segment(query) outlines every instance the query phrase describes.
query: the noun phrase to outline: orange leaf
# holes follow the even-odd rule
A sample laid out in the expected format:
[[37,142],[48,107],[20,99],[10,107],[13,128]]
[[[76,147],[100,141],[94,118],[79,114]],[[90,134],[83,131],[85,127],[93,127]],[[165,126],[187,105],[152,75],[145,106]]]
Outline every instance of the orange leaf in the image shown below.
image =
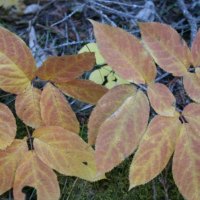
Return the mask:
[[156,75],[156,69],[153,60],[137,38],[130,34],[119,28],[113,27],[103,24],[98,23],[92,20],[90,20],[93,25],[95,35],[97,42],[99,48],[101,53],[105,59],[108,65],[110,65],[114,71],[122,77],[122,78],[137,84],[142,84],[149,83],[153,81]]
[[84,102],[92,104],[96,104],[99,99],[109,90],[106,88],[91,81],[87,80],[74,80],[69,82],[61,84],[56,84],[57,87],[61,89],[63,93],[67,95],[77,99]]
[[41,115],[44,122],[47,127],[49,125],[54,126],[58,126],[63,127],[63,128],[76,133],[79,133],[79,123],[77,119],[75,114],[62,93],[55,87],[51,84],[47,83],[42,92],[40,104],[41,108]]
[[33,128],[37,128],[41,126],[43,124],[41,116],[40,104],[41,90],[38,89],[31,86],[27,88],[26,91],[16,96],[15,106],[16,112],[18,116],[24,123]]
[[200,78],[195,74],[197,73],[187,73],[183,78],[183,82],[185,90],[190,98],[199,103],[200,103]]
[[30,82],[34,77],[36,68],[34,59],[30,51],[24,42],[18,37],[16,35],[1,27],[0,28],[0,88],[8,92],[14,93],[17,94],[21,93],[29,86],[31,82]]
[[163,116],[174,116],[175,114],[175,106],[176,100],[172,93],[171,92],[165,85],[158,83],[153,83],[148,86],[148,90],[147,91],[148,95],[151,105],[157,113]]
[[88,126],[88,142],[93,145],[95,144],[96,139],[98,132],[99,129],[102,123],[109,117],[117,110],[119,109],[119,108],[124,102],[127,98],[135,94],[136,94],[136,89],[134,86],[130,85],[120,85],[122,86],[117,86],[107,92],[98,102],[96,106],[92,112],[89,119]]
[[175,148],[175,144],[177,136],[180,132],[181,124],[178,117],[166,117],[157,115],[153,118],[148,127],[147,130],[142,139],[138,149],[131,164],[129,177],[130,183],[130,189],[136,186],[147,183],[154,178],[164,169],[168,162]]
[[154,59],[159,66],[168,72],[172,73],[175,76],[183,76],[187,71],[191,63],[191,54],[189,49],[186,43],[174,29],[168,25],[155,22],[151,22],[149,23],[140,23],[139,25],[141,30],[142,36],[143,41],[147,49]]
[[97,175],[96,166],[94,158],[94,152],[92,148],[86,143],[76,134],[60,127],[54,126],[50,126],[48,127],[42,127],[34,131],[33,135],[34,139],[34,147],[37,154],[40,159],[46,164],[50,167],[63,174],[69,176],[76,176],[89,181],[96,181],[105,177],[101,175]]
[[16,133],[16,122],[14,117],[12,113],[9,108],[5,105],[1,103],[0,104],[0,149],[4,149],[12,143],[15,137]]
[[[6,150],[0,151],[0,175],[1,179],[0,184],[0,195],[4,193],[13,187],[13,185],[16,169],[22,157],[24,152],[28,151],[26,141],[20,140],[14,140],[13,142]],[[22,177],[21,178],[22,180]]]
[[193,129],[190,125],[190,124],[185,123],[187,124],[183,124],[182,130],[177,142],[174,155],[173,162],[173,175],[175,182],[178,187],[179,190],[184,197],[189,200],[199,200],[200,194],[200,189],[199,191],[200,183],[200,159],[199,155],[200,149],[200,136],[199,129],[197,130]]
[[36,74],[40,79],[46,80],[58,83],[68,82],[81,76],[85,71],[89,71],[90,70],[94,67],[95,63],[95,58],[94,53],[81,53],[83,54],[74,55],[70,55],[60,56],[62,57],[55,56],[49,57],[37,71]]
[[148,122],[149,116],[149,105],[148,100],[146,96],[142,91],[138,91],[137,93],[131,96],[127,97],[121,105],[119,105],[118,109],[103,122],[99,129],[98,134],[96,141],[96,149],[95,154],[98,171],[104,173],[109,171],[119,164],[127,157],[136,149],[143,134],[146,128]]
[[25,195],[22,191],[22,190],[25,186],[29,186],[35,188],[37,191],[37,199],[40,200],[58,200],[60,196],[60,192],[59,185],[57,179],[56,174],[38,158],[34,151],[29,151],[24,154],[23,159],[20,163],[17,169],[14,184],[13,191],[15,200],[20,200],[25,199]]
[[199,54],[200,50],[200,28],[192,44],[191,50],[192,54],[193,62],[193,66],[196,67],[200,66],[200,52]]

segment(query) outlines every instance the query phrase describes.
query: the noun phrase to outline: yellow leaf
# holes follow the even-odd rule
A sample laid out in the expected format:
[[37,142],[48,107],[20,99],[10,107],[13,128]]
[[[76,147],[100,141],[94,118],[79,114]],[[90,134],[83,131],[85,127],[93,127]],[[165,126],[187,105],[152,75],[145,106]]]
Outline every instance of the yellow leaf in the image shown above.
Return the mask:
[[25,140],[17,140],[17,139],[13,141],[13,143],[5,150],[0,150],[0,175],[1,179],[0,184],[0,195],[4,193],[13,187],[13,184],[16,170],[18,165],[20,161],[23,157],[24,156],[24,152],[28,151],[27,146],[27,144]]
[[54,126],[58,126],[63,127],[63,128],[73,132],[79,134],[79,129],[80,129],[78,120],[77,119],[75,114],[64,96],[58,89],[51,84],[47,83],[42,92],[40,104],[41,108],[41,114],[43,121],[47,127],[49,125]]
[[92,145],[96,144],[95,143],[99,128],[104,121],[114,113],[115,113],[128,97],[130,97],[136,94],[136,87],[135,87],[131,85],[120,85],[122,86],[117,86],[114,88],[108,91],[98,102],[96,106],[93,110],[90,116],[88,124],[88,142]]
[[0,6],[2,6],[6,9],[11,7],[14,6],[15,6],[17,9],[20,3],[20,0],[0,0]]
[[158,83],[153,83],[149,85],[148,88],[147,92],[151,105],[157,113],[163,116],[174,116],[176,111],[175,112],[176,100],[175,98],[171,92],[165,85]]
[[90,20],[93,25],[95,35],[97,42],[99,48],[101,53],[105,59],[107,64],[112,67],[115,72],[124,79],[137,84],[142,84],[149,83],[153,81],[156,75],[156,69],[154,63],[152,59],[141,43],[137,38],[130,34],[119,28],[113,27]]
[[92,104],[96,104],[99,99],[108,91],[106,88],[91,81],[87,80],[81,80],[75,79],[75,80],[65,83],[61,83],[55,85],[65,94],[72,97],[84,102]]
[[24,42],[18,37],[16,35],[1,27],[0,28],[0,88],[6,91],[7,92],[18,94],[24,92],[27,87],[31,84],[31,80],[34,78],[35,74],[36,67],[34,59],[30,51]]
[[164,169],[173,153],[175,148],[176,139],[180,132],[181,124],[178,117],[166,117],[157,115],[153,118],[148,127],[147,130],[142,139],[138,149],[133,159],[130,169],[129,177],[130,185],[130,189],[136,186],[147,183],[154,178]]
[[37,191],[37,199],[40,200],[58,200],[60,196],[60,192],[59,185],[58,183],[56,174],[46,165],[38,158],[34,151],[28,151],[23,155],[23,159],[20,163],[16,171],[13,190],[15,200],[20,200],[25,199],[25,195],[22,191],[22,190],[25,186],[29,186],[35,188]]
[[98,131],[95,148],[95,154],[97,166],[98,171],[102,173],[108,172],[123,161],[127,157],[136,149],[143,134],[146,129],[149,117],[149,112],[150,110],[148,100],[145,94],[141,91],[137,91],[137,93],[131,96],[127,97],[119,107],[102,123]]
[[54,126],[49,126],[47,127],[42,127],[34,131],[33,135],[34,139],[34,145],[35,151],[39,158],[46,164],[50,167],[63,174],[69,176],[76,176],[89,181],[96,181],[103,178],[105,176],[97,174],[95,161],[94,156],[94,152],[92,148],[86,143],[76,134],[60,127]]
[[105,64],[105,60],[104,59],[100,53],[96,43],[89,43],[85,45],[79,50],[78,54],[86,52],[91,52],[95,53],[96,63],[98,65],[100,65]]
[[186,43],[174,29],[168,25],[160,23],[155,22],[152,22],[148,23],[139,23],[140,28],[142,36],[142,39],[145,45],[145,46],[158,65],[166,71],[171,73],[175,76],[183,76],[187,71],[191,63],[191,53]]
[[42,119],[41,117],[40,102],[41,94],[41,90],[38,89],[31,86],[27,88],[26,91],[16,96],[15,106],[16,112],[18,116],[24,123],[33,128],[37,128],[43,125]]
[[0,149],[4,149],[12,143],[15,137],[16,133],[16,123],[15,118],[9,108],[5,105],[1,103],[0,104]]

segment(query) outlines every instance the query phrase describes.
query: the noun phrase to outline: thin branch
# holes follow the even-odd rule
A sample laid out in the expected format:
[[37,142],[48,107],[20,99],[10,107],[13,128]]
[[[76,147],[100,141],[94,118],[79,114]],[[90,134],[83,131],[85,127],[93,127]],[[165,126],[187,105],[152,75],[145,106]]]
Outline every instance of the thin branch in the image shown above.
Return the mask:
[[197,24],[196,20],[188,10],[185,4],[184,0],[177,0],[177,2],[183,14],[186,18],[190,26],[191,33],[190,36],[190,44],[191,44],[196,35],[197,31]]

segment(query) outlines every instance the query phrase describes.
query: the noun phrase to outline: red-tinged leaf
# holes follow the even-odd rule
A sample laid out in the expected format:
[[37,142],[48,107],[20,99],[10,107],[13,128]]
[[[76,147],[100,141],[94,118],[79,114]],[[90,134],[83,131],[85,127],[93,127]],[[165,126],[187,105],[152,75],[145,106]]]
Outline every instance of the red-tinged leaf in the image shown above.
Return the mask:
[[199,130],[194,129],[187,123],[183,125],[182,130],[177,142],[173,159],[173,168],[172,166],[173,176],[176,184],[181,194],[188,200],[199,200],[200,194],[200,159],[199,155],[200,151],[200,135]]
[[119,28],[113,27],[90,20],[93,25],[95,35],[99,49],[106,61],[118,75],[127,80],[134,83],[138,84],[142,84],[149,83],[153,81],[156,75],[156,69],[154,63],[152,59],[141,43],[137,38],[130,34]]
[[60,83],[67,82],[77,78],[81,76],[85,71],[89,71],[90,70],[94,67],[95,63],[95,58],[94,53],[81,53],[83,54],[73,55],[67,55],[59,57],[57,56],[49,57],[37,71],[36,74],[38,77],[44,80],[48,80],[53,82]]
[[117,86],[107,92],[98,102],[96,106],[92,112],[89,119],[88,126],[88,140],[89,144],[94,145],[95,143],[99,128],[100,128],[101,124],[117,110],[119,109],[119,108],[124,102],[127,98],[132,96],[136,94],[136,89],[134,86],[130,85],[120,85],[122,86]]
[[196,67],[200,66],[200,52],[199,54],[200,50],[200,28],[192,44],[191,50],[192,56],[193,66]]
[[136,186],[147,183],[154,178],[164,169],[173,153],[175,148],[176,139],[180,132],[181,127],[181,123],[177,117],[166,117],[157,115],[153,118],[148,127],[147,130],[142,139],[138,149],[133,159],[130,169],[129,179],[130,183],[130,189]]
[[41,94],[41,90],[38,89],[31,86],[27,88],[26,91],[16,96],[15,106],[16,112],[19,118],[27,125],[33,128],[37,128],[44,124],[43,123],[41,117],[40,102]]
[[34,131],[33,135],[34,139],[34,147],[37,154],[42,161],[50,167],[63,174],[69,176],[76,176],[89,181],[96,181],[105,177],[103,175],[97,174],[95,161],[94,156],[94,150],[86,143],[76,134],[60,127],[52,126],[47,127],[42,127]]
[[[0,195],[1,195],[13,187],[13,185],[16,169],[20,161],[20,160],[25,152],[28,151],[26,141],[22,140],[14,140],[13,142],[6,150],[0,151],[0,175],[1,179],[0,184]],[[21,178],[22,180],[22,177]]]
[[28,152],[24,154],[23,158],[18,167],[16,173],[14,183],[13,191],[15,200],[20,200],[25,199],[25,195],[22,191],[22,190],[25,186],[29,186],[35,188],[37,192],[37,199],[40,200],[58,200],[60,196],[60,191],[59,186],[56,175],[51,168],[50,168],[46,165],[39,159],[34,151],[28,151]]
[[197,73],[187,73],[183,78],[183,82],[185,90],[189,97],[196,102],[200,103],[200,78],[195,74]]
[[139,24],[142,35],[142,38],[145,45],[147,49],[154,59],[159,66],[168,72],[169,72],[176,76],[183,76],[187,71],[191,63],[191,54],[189,49],[186,43],[174,29],[168,25],[155,22],[151,22],[149,23],[141,23]]
[[191,103],[187,105],[184,109],[182,113],[182,114],[185,118],[186,120],[194,130],[199,131],[200,129],[200,104],[195,103]]
[[1,103],[0,104],[0,149],[2,150],[4,149],[12,143],[15,137],[16,133],[16,122],[14,117],[12,113],[9,108],[5,105]]
[[106,119],[100,127],[96,141],[96,149],[95,154],[98,171],[103,173],[111,170],[120,163],[127,157],[136,149],[143,134],[146,129],[149,117],[149,105],[148,100],[146,96],[142,91],[138,91],[137,93],[127,98],[110,117]]
[[46,126],[59,126],[70,131],[74,132],[78,134],[80,129],[78,120],[77,119],[75,114],[62,93],[55,87],[51,84],[47,83],[42,92],[40,104],[41,110],[41,115],[44,122]]
[[0,88],[8,92],[17,94],[21,93],[29,86],[31,82],[30,82],[34,77],[36,68],[34,59],[30,51],[24,42],[18,37],[16,35],[1,27],[0,28]]
[[148,90],[147,91],[148,95],[151,105],[157,113],[161,115],[162,116],[174,116],[176,111],[175,110],[175,106],[176,100],[175,98],[171,92],[165,85],[158,83],[153,83],[148,86]]
[[66,83],[60,84],[56,84],[57,87],[65,94],[72,97],[84,102],[92,104],[96,104],[99,99],[109,90],[106,88],[91,81],[87,80],[78,80],[78,79]]

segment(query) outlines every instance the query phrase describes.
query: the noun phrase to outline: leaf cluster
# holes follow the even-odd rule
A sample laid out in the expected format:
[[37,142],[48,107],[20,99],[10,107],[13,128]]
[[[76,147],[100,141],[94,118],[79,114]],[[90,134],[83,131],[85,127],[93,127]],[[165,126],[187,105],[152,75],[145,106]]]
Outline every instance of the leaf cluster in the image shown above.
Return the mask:
[[[200,196],[200,159],[199,155],[200,149],[200,127],[199,123],[200,113],[200,72],[199,68],[200,64],[200,30],[194,40],[191,48],[188,47],[186,43],[176,31],[168,25],[154,22],[148,23],[139,23],[142,37],[141,40],[119,28],[106,25],[91,20],[93,27],[99,50],[108,65],[121,77],[129,82],[129,84],[124,84],[111,89],[99,100],[90,117],[88,126],[89,128],[88,135],[90,144],[95,145],[95,157],[97,165],[97,169],[100,173],[104,173],[108,172],[118,165],[126,158],[135,152],[129,171],[129,175],[130,189],[139,185],[145,184],[157,176],[166,166],[173,154],[172,172],[175,182],[182,195],[187,199],[194,200],[198,200]],[[182,78],[185,90],[193,102],[188,104],[182,111],[176,106],[176,98],[166,85],[156,82],[155,78],[157,73],[156,64],[161,68],[174,76]],[[150,121],[150,108],[153,108],[157,114]],[[145,91],[141,90],[141,85]]]
[[[54,200],[59,199],[60,191],[56,175],[53,170],[68,176],[75,176],[90,181],[95,181],[104,178],[104,174],[97,174],[96,165],[94,157],[94,151],[90,145],[83,141],[79,134],[80,126],[75,114],[65,97],[64,94],[78,99],[88,103],[95,104],[101,96],[107,92],[107,89],[88,80],[83,80],[79,78],[84,72],[92,69],[95,64],[95,58],[93,53],[84,53],[76,55],[52,56],[45,61],[40,68],[36,68],[35,61],[28,48],[24,42],[14,34],[1,27],[0,30],[0,88],[5,91],[16,95],[15,107],[16,113],[26,126],[27,130],[27,137],[20,139],[16,139],[16,122],[13,114],[7,106],[1,103],[0,108],[0,174],[1,178],[0,185],[0,195],[13,187],[14,198],[20,200],[25,198],[22,189],[26,186],[32,187],[36,189],[38,199],[43,199]],[[42,88],[35,88],[38,82],[42,83]],[[35,130],[31,132],[29,127]]]

